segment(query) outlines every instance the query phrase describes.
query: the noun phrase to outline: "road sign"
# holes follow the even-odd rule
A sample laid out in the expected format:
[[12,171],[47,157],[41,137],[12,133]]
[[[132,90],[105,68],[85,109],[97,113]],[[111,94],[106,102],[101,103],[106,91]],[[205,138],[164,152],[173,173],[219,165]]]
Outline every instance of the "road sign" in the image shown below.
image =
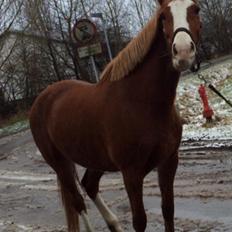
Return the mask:
[[96,27],[94,23],[93,23],[88,19],[80,19],[82,20],[78,20],[74,26],[73,30],[73,34],[76,41],[82,43],[82,44],[86,44],[90,42],[95,38],[96,32]]
[[96,55],[102,53],[102,47],[100,43],[96,43],[91,45],[78,48],[78,54],[80,58],[83,58]]
[[94,74],[95,72],[96,81],[100,80],[99,79],[98,73],[94,58],[94,55],[102,53],[102,48],[98,38],[97,37],[97,30],[95,24],[93,23],[88,19],[80,19],[82,20],[78,20],[74,26],[72,36],[73,38],[76,43],[77,48],[79,57],[82,58],[89,57],[93,66]]

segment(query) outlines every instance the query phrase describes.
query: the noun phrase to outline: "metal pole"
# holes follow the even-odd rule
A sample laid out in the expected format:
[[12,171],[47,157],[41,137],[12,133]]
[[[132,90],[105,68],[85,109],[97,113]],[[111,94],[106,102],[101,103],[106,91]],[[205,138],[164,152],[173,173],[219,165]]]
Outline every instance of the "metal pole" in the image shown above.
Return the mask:
[[101,13],[95,13],[91,14],[91,17],[99,18],[101,19],[104,33],[104,35],[107,47],[108,53],[110,60],[110,62],[113,58],[111,49],[108,35],[105,21],[103,17],[103,14]]
[[97,69],[94,58],[93,56],[90,56],[90,58],[93,68],[95,76],[96,83],[97,82],[99,81],[99,77]]
[[103,27],[105,38],[106,43],[109,56],[111,62],[112,58],[113,60],[112,53],[110,45],[108,36],[107,31],[107,29],[105,23],[105,19],[104,21],[103,17],[101,17]]

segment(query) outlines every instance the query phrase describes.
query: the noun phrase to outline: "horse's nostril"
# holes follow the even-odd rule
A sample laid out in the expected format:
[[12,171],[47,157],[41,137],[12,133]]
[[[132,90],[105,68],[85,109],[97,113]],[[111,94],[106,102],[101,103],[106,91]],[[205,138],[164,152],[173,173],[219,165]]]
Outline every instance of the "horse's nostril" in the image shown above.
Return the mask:
[[173,44],[173,54],[175,57],[178,53],[177,49],[176,48],[176,44]]
[[195,46],[193,42],[191,42],[191,51],[194,52],[195,50]]

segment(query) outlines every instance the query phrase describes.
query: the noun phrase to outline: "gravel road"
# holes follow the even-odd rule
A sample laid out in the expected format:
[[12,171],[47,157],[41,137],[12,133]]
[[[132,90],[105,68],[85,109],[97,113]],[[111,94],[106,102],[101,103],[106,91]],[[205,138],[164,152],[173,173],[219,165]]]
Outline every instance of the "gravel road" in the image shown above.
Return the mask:
[[[64,215],[56,185],[56,178],[53,172],[42,159],[33,142],[29,130],[18,134],[0,139],[0,232],[37,232],[66,231]],[[200,143],[191,141],[182,144],[180,152],[180,162],[176,178],[175,185],[176,218],[175,219],[177,232],[206,232],[210,231],[217,232],[232,231],[232,141],[223,141],[225,146],[214,148],[210,146],[214,141],[204,141]],[[121,176],[118,172],[113,174],[109,173],[104,176],[101,182],[101,193],[109,205],[118,216],[125,231],[133,231],[131,225],[131,217],[129,203],[123,185]],[[152,172],[145,180],[144,185],[144,200],[148,218],[148,225],[146,231],[150,232],[154,231],[159,232],[164,231],[163,222],[160,206],[160,193],[157,184],[157,177],[156,172]],[[85,196],[87,206],[91,221],[94,226],[95,230],[103,232],[108,230],[99,214],[90,200]],[[80,177],[83,173],[84,169],[78,166],[78,170]]]

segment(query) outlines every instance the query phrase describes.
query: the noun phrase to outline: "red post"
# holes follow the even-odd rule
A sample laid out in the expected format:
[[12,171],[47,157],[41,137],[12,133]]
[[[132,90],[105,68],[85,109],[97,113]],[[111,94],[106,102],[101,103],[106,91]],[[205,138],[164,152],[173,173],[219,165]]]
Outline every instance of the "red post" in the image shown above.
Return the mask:
[[203,103],[203,117],[206,118],[207,121],[212,121],[212,117],[214,114],[213,110],[212,109],[209,105],[208,98],[205,87],[203,86],[205,85],[200,85],[198,92],[199,92],[201,99]]

